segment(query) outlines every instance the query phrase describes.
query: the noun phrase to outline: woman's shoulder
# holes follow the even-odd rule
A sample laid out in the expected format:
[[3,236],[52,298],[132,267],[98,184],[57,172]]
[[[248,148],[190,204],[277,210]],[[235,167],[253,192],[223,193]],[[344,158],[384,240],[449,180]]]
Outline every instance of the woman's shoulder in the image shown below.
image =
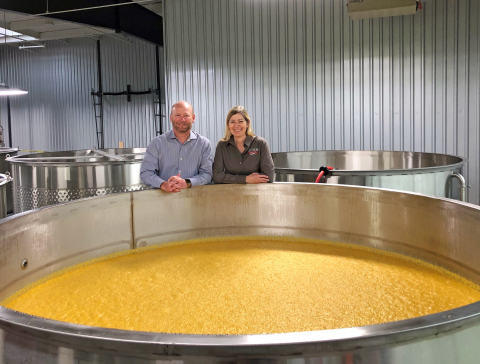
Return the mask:
[[267,141],[263,138],[259,136],[256,136],[255,138],[255,142],[262,145],[268,145]]
[[220,139],[217,144],[217,146],[220,145],[227,145],[228,143],[229,142],[223,139]]
[[225,148],[227,145],[228,143],[229,142],[222,139],[220,139],[217,144],[217,148]]

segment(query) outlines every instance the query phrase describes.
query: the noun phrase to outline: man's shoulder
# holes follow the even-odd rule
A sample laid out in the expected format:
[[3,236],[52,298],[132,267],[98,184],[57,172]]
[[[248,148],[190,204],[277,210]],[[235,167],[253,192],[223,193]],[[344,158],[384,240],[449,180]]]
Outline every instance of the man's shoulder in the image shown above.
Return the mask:
[[173,131],[168,131],[164,133],[155,137],[151,142],[153,143],[157,143],[159,142],[161,143],[167,140],[169,136],[172,132]]
[[196,136],[197,140],[199,140],[202,144],[206,144],[210,145],[211,144],[209,139],[205,137],[194,131],[191,132]]

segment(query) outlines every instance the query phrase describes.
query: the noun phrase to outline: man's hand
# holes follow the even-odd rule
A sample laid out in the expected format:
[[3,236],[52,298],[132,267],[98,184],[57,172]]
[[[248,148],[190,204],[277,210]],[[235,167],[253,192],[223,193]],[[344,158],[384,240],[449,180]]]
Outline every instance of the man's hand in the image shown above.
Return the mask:
[[246,183],[253,184],[263,183],[267,183],[269,180],[268,176],[257,173],[252,173],[246,177]]
[[161,184],[160,188],[165,191],[168,192],[176,193],[181,191],[181,189],[178,184],[173,182],[166,181]]
[[168,182],[173,183],[175,183],[180,189],[184,189],[188,188],[187,182],[183,179],[181,178],[181,174],[179,174],[175,176],[171,176],[168,180]]

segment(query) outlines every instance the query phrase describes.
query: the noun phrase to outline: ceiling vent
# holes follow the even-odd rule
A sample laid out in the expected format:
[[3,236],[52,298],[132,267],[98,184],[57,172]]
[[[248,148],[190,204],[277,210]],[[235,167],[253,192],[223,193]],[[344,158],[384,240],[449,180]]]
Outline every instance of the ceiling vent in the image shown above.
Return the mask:
[[352,20],[398,16],[415,14],[417,7],[417,0],[350,0],[347,5],[349,14]]

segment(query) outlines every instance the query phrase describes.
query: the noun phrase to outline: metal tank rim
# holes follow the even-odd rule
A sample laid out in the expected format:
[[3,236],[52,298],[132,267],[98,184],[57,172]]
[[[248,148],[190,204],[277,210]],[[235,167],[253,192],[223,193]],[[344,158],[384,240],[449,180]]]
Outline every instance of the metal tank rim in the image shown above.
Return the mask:
[[[0,321],[3,325],[36,335],[73,344],[82,344],[83,341],[100,340],[102,345],[110,346],[127,345],[123,350],[135,349],[147,345],[166,345],[186,349],[190,355],[207,355],[207,351],[211,354],[212,350],[232,349],[238,347],[245,349],[263,347],[267,350],[261,354],[275,354],[275,346],[283,353],[286,346],[314,345],[313,352],[340,352],[345,350],[370,348],[422,339],[470,326],[480,321],[480,301],[456,309],[406,320],[366,326],[340,329],[272,334],[246,335],[209,335],[175,334],[147,332],[103,328],[69,323],[47,319],[22,313],[0,306]],[[334,347],[328,345],[334,343]]]
[[[72,162],[61,161],[63,162],[50,161],[43,159],[42,161],[42,156],[48,158],[44,155],[55,155],[61,158],[61,153],[70,152],[85,152],[96,151],[96,149],[88,149],[63,151],[28,154],[10,157],[5,159],[13,165],[38,166],[43,166],[47,167],[56,166],[70,167],[75,166],[88,166],[93,165],[95,166],[106,165],[110,166],[115,165],[134,164],[142,162],[146,148],[106,148],[99,151],[112,150],[122,150],[126,153],[116,154],[111,154],[115,156],[133,156],[133,159],[117,160],[112,159],[108,160],[88,161],[83,162],[75,160],[75,156],[65,156],[65,159],[71,158]],[[108,157],[102,155],[93,155],[88,157],[93,159],[95,158],[100,159]],[[27,158],[38,159],[38,161],[32,160],[24,160]],[[136,158],[136,156],[140,156],[143,158]]]
[[[438,166],[417,168],[391,169],[354,170],[348,170],[344,169],[340,170],[332,170],[329,175],[336,176],[340,176],[344,175],[353,176],[358,175],[358,176],[381,175],[397,175],[412,174],[434,172],[450,171],[453,168],[458,168],[463,166],[468,163],[468,159],[463,157],[449,154],[419,152],[407,151],[367,150],[319,150],[314,151],[292,152],[285,152],[271,153],[276,155],[312,153],[319,152],[321,153],[326,152],[362,152],[369,153],[373,152],[380,153],[378,152],[395,153],[407,153],[427,155],[435,155],[460,159],[460,161],[452,164]],[[301,172],[304,174],[318,175],[319,171],[320,170],[316,169],[280,168],[275,166],[275,173],[284,174],[291,174],[297,172]]]
[[[151,345],[165,347],[165,354],[174,350],[176,355],[193,355],[212,356],[218,351],[218,355],[230,354],[249,354],[248,349],[256,349],[254,354],[271,355],[286,355],[298,353],[296,347],[301,346],[302,353],[331,353],[388,346],[404,342],[415,341],[464,328],[480,322],[480,301],[468,305],[442,312],[410,319],[366,326],[329,330],[271,334],[247,335],[201,335],[157,333],[103,328],[62,322],[22,313],[0,306],[0,325],[39,337],[57,340],[73,345],[82,344],[92,344],[92,340],[100,341],[102,348],[108,349],[137,350]],[[418,196],[422,198],[438,200],[460,205],[480,211],[480,206],[465,202],[454,201],[449,199],[422,195],[418,193],[348,185],[335,185],[335,188],[349,188],[385,191]],[[86,198],[28,211],[0,220],[0,227],[5,222],[46,209],[52,209],[60,205],[74,204],[91,198]],[[295,185],[295,183],[277,183],[287,185]],[[325,185],[310,184],[321,188]],[[104,198],[108,196],[99,196],[93,198]]]
[[14,152],[18,152],[20,150],[17,148],[1,147],[0,148],[0,154],[6,154]]
[[11,176],[6,174],[1,174],[0,172],[0,187],[5,185],[12,181],[13,180]]

